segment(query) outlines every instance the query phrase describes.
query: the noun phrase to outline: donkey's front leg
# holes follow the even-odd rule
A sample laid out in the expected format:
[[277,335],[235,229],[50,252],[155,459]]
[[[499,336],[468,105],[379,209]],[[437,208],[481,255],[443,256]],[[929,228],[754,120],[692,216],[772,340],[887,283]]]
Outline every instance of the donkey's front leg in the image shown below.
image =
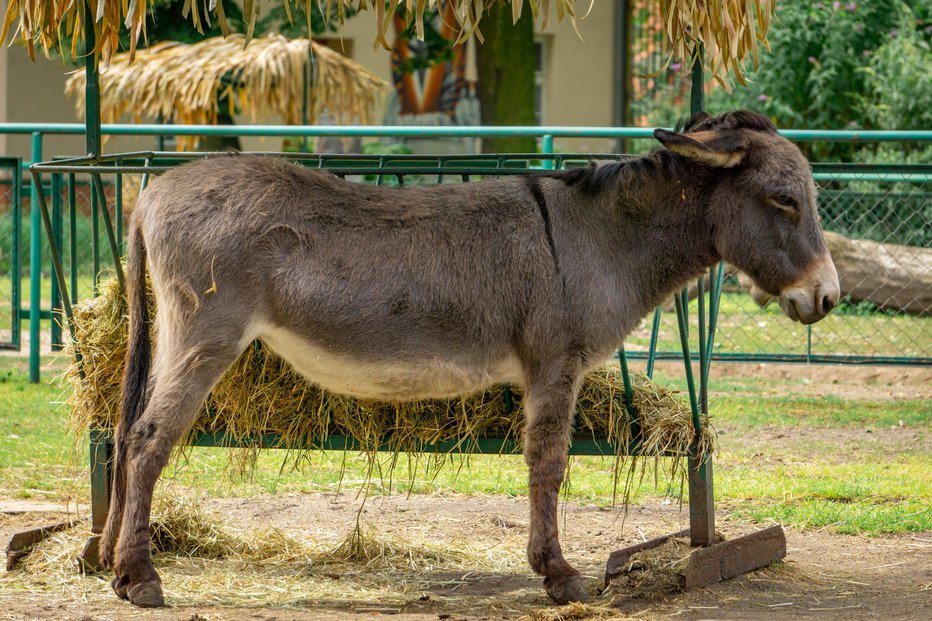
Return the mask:
[[543,373],[532,379],[528,387],[525,406],[527,421],[524,436],[524,456],[529,469],[529,491],[531,510],[528,556],[531,567],[538,573],[545,576],[545,590],[556,603],[584,602],[589,599],[579,572],[564,559],[558,537],[558,495],[565,473],[572,418],[581,377],[578,371],[562,368],[555,372]]

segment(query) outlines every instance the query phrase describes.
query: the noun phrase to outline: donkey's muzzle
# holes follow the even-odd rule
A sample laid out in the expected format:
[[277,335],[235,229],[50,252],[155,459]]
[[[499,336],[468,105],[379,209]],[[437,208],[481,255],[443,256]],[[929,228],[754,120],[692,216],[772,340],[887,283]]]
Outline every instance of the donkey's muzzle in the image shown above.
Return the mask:
[[837,304],[840,297],[840,287],[836,269],[828,251],[824,255],[813,261],[795,282],[781,291],[779,302],[781,309],[791,319],[807,325],[822,320]]

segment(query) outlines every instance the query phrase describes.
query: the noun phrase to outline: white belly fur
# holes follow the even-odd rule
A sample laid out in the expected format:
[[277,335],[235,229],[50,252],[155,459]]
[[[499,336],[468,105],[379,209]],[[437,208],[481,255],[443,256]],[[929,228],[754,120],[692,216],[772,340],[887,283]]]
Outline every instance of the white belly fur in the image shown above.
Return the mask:
[[314,344],[283,328],[264,327],[259,336],[273,351],[288,362],[311,382],[329,391],[360,398],[388,401],[405,401],[430,398],[449,398],[475,392],[497,383],[518,383],[521,378],[521,366],[514,354],[487,366],[465,366],[449,359],[435,358],[416,364],[357,359],[334,353]]

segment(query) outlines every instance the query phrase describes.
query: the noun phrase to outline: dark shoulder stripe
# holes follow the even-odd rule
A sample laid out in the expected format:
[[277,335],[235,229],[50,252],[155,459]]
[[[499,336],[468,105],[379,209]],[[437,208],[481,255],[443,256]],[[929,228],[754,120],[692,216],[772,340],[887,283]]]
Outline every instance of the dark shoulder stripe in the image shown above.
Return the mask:
[[544,224],[545,233],[557,272],[560,274],[559,261],[554,239],[553,234],[549,211],[547,207],[546,200],[541,187],[540,179],[534,175],[528,175],[524,177],[526,185],[536,204],[542,220]]

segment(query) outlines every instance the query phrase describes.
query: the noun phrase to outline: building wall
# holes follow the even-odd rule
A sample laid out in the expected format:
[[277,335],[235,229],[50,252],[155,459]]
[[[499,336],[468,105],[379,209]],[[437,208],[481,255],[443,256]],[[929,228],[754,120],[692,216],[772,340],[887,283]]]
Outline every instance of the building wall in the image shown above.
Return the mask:
[[[544,43],[544,125],[571,126],[583,125],[608,126],[612,124],[613,104],[613,47],[615,2],[596,2],[587,18],[578,21],[583,40],[579,38],[568,21],[558,23],[553,15],[546,32],[541,36]],[[40,57],[31,62],[23,46],[0,47],[0,122],[81,122],[72,101],[64,96],[64,83],[72,67],[63,66],[60,60],[50,60]],[[373,47],[374,17],[364,14],[347,21],[342,33],[346,50],[354,59],[387,80],[391,79],[389,52]],[[44,157],[79,154],[84,152],[83,136],[50,136],[45,139]],[[30,136],[0,136],[0,154],[18,155],[28,160],[30,156]],[[121,138],[107,138],[104,149],[109,152],[137,149],[154,148],[154,138]],[[598,151],[610,148],[610,141],[570,139],[556,141],[559,150]],[[281,139],[243,139],[243,149],[271,150],[281,148]],[[470,63],[466,79],[474,78],[474,63]],[[257,120],[262,123],[281,122],[273,117]],[[250,119],[236,119],[241,123],[250,123]]]
[[[619,2],[594,2],[591,12],[577,22],[582,40],[574,31],[568,19],[558,23],[554,14],[542,37],[544,44],[544,109],[543,124],[555,126],[611,126],[613,122],[613,71],[615,10]],[[362,15],[346,22],[342,35],[348,42],[353,58],[386,80],[391,80],[390,54],[381,48],[373,49],[373,21],[370,15]],[[610,146],[611,141],[564,139],[556,142],[557,149],[584,151],[602,151]],[[475,79],[474,63],[470,63],[466,80]]]
[[[75,108],[75,100],[65,97],[64,86],[70,72],[74,71],[74,67],[63,65],[60,59],[47,59],[38,54],[34,63],[29,57],[25,48],[19,45],[0,47],[0,123],[84,123]],[[58,155],[79,155],[85,152],[84,136],[80,135],[46,135],[43,140],[43,156],[46,160]],[[28,162],[31,158],[31,137],[27,135],[7,135],[0,139],[0,154],[18,156]],[[104,149],[111,152],[154,147],[154,139],[121,138],[107,138]]]

